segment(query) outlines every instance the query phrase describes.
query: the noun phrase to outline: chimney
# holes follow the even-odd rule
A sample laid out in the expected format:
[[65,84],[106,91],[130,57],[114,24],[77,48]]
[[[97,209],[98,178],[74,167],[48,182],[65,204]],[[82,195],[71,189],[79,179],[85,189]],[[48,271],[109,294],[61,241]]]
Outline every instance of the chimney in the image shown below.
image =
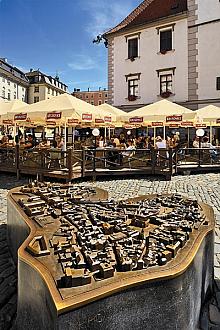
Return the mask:
[[90,92],[90,88],[88,86],[88,92]]

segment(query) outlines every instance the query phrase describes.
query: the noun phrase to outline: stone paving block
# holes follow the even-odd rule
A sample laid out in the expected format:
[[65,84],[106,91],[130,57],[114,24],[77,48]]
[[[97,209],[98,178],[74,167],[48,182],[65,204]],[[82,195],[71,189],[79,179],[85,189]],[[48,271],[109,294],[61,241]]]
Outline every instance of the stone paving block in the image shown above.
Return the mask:
[[219,310],[215,305],[211,304],[209,306],[209,318],[211,323],[219,325],[219,329],[220,327],[220,312]]

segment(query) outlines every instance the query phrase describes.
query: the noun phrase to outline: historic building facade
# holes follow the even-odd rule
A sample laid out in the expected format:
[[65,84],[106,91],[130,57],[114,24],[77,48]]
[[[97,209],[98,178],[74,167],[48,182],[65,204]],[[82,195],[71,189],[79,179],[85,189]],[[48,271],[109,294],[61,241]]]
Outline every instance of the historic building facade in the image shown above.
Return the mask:
[[66,92],[68,87],[64,83],[60,82],[59,78],[57,77],[54,78],[43,73],[38,70],[30,70],[30,72],[26,73],[8,63],[7,59],[3,58],[0,61],[0,98],[10,101],[16,99],[26,102],[30,104],[34,103],[51,98],[51,97],[59,95]]
[[4,100],[11,100],[18,99],[22,101],[27,102],[27,94],[29,83],[28,79],[22,71],[15,67],[9,64],[5,58],[1,58],[0,61],[0,98]]
[[108,65],[109,103],[122,108],[127,111],[155,102],[163,98],[182,104],[192,109],[196,109],[210,103],[220,106],[220,63],[219,59],[220,49],[219,35],[220,27],[220,0],[145,0],[129,15],[119,24],[104,35],[108,42]]
[[89,89],[86,91],[80,91],[80,89],[75,89],[72,95],[86,102],[96,106],[100,105],[104,103],[108,103],[108,91],[105,89],[102,90],[101,88],[97,91],[92,91]]
[[53,78],[53,77],[47,75],[38,70],[30,70],[30,72],[26,73],[27,78],[28,77],[30,85],[29,84],[28,93],[28,103],[30,104],[38,102],[44,100],[49,99],[54,96],[57,96],[66,92],[67,92],[67,87],[64,83],[60,82],[58,77]]

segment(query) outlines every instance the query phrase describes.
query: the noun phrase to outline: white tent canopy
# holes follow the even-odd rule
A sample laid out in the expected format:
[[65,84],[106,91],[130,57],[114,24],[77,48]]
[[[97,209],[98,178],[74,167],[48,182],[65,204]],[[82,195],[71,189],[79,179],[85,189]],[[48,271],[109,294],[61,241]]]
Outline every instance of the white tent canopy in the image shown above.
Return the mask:
[[16,109],[24,108],[28,106],[28,104],[20,100],[16,99],[17,100],[9,101],[4,101],[0,102],[0,115],[5,114],[8,112],[12,112],[18,110]]
[[[98,111],[96,107],[73,96],[66,93],[61,95],[50,98],[52,99],[45,100],[29,105],[23,108],[19,108],[19,111],[11,112],[8,116],[9,119],[13,119],[13,116],[18,113],[27,113],[27,117],[29,117],[32,121],[41,123],[45,121],[47,117],[48,113],[61,113],[61,120],[59,121],[64,121],[68,118],[72,118],[87,122],[92,121],[94,122],[95,118],[101,118],[101,111]],[[90,120],[87,115],[91,115],[91,120]]]
[[106,111],[108,113],[116,116],[119,117],[126,115],[126,111],[125,113],[124,111],[113,106],[106,103],[99,105],[98,108],[99,109]]
[[212,105],[208,105],[208,106],[202,108],[195,111],[195,118],[197,118],[204,121],[213,122],[220,118],[220,108]]
[[[145,121],[164,120],[166,116],[179,115],[192,114],[193,116],[193,111],[186,108],[175,103],[171,102],[167,100],[162,100],[146,106],[145,106],[130,112],[131,113],[127,114],[126,118],[137,117],[143,117]],[[186,116],[189,117],[191,116]]]

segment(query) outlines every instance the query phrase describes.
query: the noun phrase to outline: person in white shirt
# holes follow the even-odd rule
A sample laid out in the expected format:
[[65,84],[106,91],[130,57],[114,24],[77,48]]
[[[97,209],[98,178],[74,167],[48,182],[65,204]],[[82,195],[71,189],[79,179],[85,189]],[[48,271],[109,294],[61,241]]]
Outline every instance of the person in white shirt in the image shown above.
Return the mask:
[[213,146],[209,141],[209,139],[206,135],[203,139],[202,144],[201,142],[201,147],[204,148],[208,148],[210,153],[210,155],[212,159],[212,160],[216,160],[217,156],[217,151],[215,150],[215,146]]

